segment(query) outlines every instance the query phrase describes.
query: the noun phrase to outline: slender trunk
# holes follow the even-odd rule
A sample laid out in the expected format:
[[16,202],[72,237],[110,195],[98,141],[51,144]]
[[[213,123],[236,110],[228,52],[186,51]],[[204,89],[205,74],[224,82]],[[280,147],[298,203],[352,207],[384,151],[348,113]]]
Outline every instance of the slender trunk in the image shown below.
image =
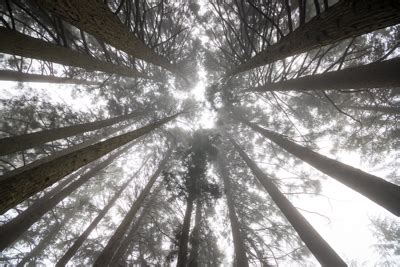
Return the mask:
[[128,250],[128,249],[132,243],[137,231],[141,225],[142,221],[145,216],[149,211],[150,207],[149,207],[152,203],[154,201],[155,197],[161,189],[161,185],[159,185],[154,191],[151,196],[151,197],[145,205],[142,210],[141,214],[133,224],[130,229],[128,233],[121,243],[119,247],[112,258],[112,261],[110,262],[110,266],[124,266],[123,263],[125,256],[125,255]]
[[370,111],[378,112],[388,114],[392,114],[397,115],[395,114],[400,114],[400,107],[386,106],[350,106],[349,109],[359,110]]
[[7,70],[0,70],[0,80],[6,81],[25,82],[33,82],[46,83],[67,84],[90,85],[100,85],[99,82],[83,80],[79,79],[63,77],[59,77],[47,75],[33,74],[25,73],[17,71]]
[[75,254],[80,247],[90,234],[96,227],[97,225],[103,218],[112,207],[125,189],[132,181],[137,175],[145,165],[148,160],[148,157],[139,169],[131,178],[126,181],[114,195],[108,203],[99,213],[96,217],[79,237],[75,241],[74,243],[57,263],[56,266],[65,266],[68,262]]
[[200,234],[200,226],[202,218],[202,204],[200,199],[198,198],[196,202],[196,203],[195,224],[192,231],[191,242],[191,249],[188,264],[189,262],[189,266],[194,267],[198,267],[199,265],[199,258]]
[[179,242],[179,249],[177,263],[177,267],[186,267],[187,265],[187,255],[189,238],[190,224],[191,216],[193,208],[194,198],[192,191],[191,191],[188,196],[186,208],[180,237]]
[[101,133],[98,134],[88,140],[60,151],[58,151],[48,156],[35,161],[16,169],[8,172],[1,176],[0,177],[0,181],[8,179],[8,178],[29,170],[33,169],[33,168],[45,163],[49,162],[57,158],[70,153],[89,146],[98,142],[114,134],[119,131],[123,130],[123,129],[128,127],[130,125],[123,125],[125,126],[120,126],[113,129],[107,129]]
[[293,55],[302,53],[313,49],[340,41],[349,38],[354,37],[396,24],[400,23],[400,9],[398,0],[341,0],[321,14],[316,16],[308,22],[283,38],[277,43],[272,45],[268,48],[242,64],[237,66],[230,71],[227,76],[234,75]]
[[228,210],[231,226],[233,240],[235,253],[235,266],[240,267],[245,267],[249,266],[246,251],[242,234],[240,228],[240,224],[236,213],[233,195],[232,194],[232,189],[230,180],[229,173],[226,166],[226,161],[220,150],[219,153],[218,164],[220,176],[223,180],[224,185],[224,189],[227,201]]
[[116,48],[125,52],[131,56],[165,68],[175,73],[179,73],[179,69],[173,65],[165,58],[157,54],[147,46],[131,32],[107,6],[103,1],[91,0],[82,1],[78,0],[62,0],[58,1],[48,0],[32,0],[33,3],[60,17],[80,29],[113,46]]
[[140,77],[147,78],[147,76],[137,71],[137,70],[103,61],[82,53],[75,51],[71,49],[52,44],[42,40],[35,38],[1,27],[0,30],[0,40],[8,40],[6,41],[0,42],[0,52],[10,54],[47,61],[69,66],[82,68],[88,71],[98,71],[130,77]]
[[331,159],[289,140],[277,133],[262,128],[257,125],[246,120],[236,115],[237,119],[270,140],[275,143],[288,152],[306,162],[315,168],[326,174],[368,198],[397,216],[400,216],[400,186],[390,183],[379,177],[367,173],[338,161]]
[[103,250],[95,261],[94,266],[108,266],[110,263],[114,254],[119,248],[124,237],[131,223],[145,200],[159,175],[164,168],[172,153],[174,146],[172,146],[166,153],[163,160],[159,164],[158,168],[149,180],[149,181],[138,197],[133,204],[123,220],[114,233]]
[[142,111],[137,111],[132,113],[116,117],[98,121],[70,126],[47,130],[40,131],[21,135],[4,138],[0,139],[0,145],[1,149],[0,156],[9,154],[15,152],[20,151],[40,145],[49,142],[56,140],[61,139],[96,130],[116,124],[123,121],[132,119],[139,116],[143,115],[145,113]]
[[45,214],[55,207],[59,203],[91,178],[95,176],[102,170],[113,162],[117,158],[129,149],[131,146],[125,148],[110,156],[105,160],[94,167],[84,174],[78,179],[73,182],[51,197],[44,197],[40,199],[23,212],[13,219],[0,227],[0,251],[12,244],[16,240],[38,220]]
[[73,212],[69,211],[65,216],[61,222],[57,222],[53,225],[52,226],[48,234],[39,242],[37,246],[24,257],[17,265],[17,267],[23,267],[28,261],[41,255],[46,248],[55,237],[63,226],[72,218]]
[[259,91],[263,92],[268,91],[289,91],[294,90],[298,91],[321,90],[333,90],[354,89],[387,88],[400,87],[400,76],[398,72],[400,68],[400,58],[397,58],[356,67],[352,67],[337,71],[328,72],[323,74],[317,74],[289,80],[275,83],[268,83],[262,86],[249,89],[245,91]]
[[228,137],[242,158],[251,170],[254,175],[264,187],[273,200],[291,224],[304,242],[322,266],[333,266],[331,267],[347,266],[345,262],[340,257],[301,214],[281,192],[275,185],[270,178],[265,175],[243,150],[229,135]]
[[63,177],[85,165],[130,142],[154,130],[177,117],[180,113],[165,118],[133,131],[110,138],[106,140],[68,154],[19,174],[0,181],[0,194],[2,197],[0,200],[0,215],[9,209],[38,192],[58,181]]

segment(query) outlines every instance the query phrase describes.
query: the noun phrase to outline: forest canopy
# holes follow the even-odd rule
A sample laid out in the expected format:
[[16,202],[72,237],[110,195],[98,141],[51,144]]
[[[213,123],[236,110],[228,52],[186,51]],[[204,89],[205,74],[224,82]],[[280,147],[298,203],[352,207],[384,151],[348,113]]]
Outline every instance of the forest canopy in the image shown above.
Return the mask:
[[400,122],[400,0],[121,0],[0,0],[0,266],[220,266],[397,266],[400,261],[400,178],[399,174]]

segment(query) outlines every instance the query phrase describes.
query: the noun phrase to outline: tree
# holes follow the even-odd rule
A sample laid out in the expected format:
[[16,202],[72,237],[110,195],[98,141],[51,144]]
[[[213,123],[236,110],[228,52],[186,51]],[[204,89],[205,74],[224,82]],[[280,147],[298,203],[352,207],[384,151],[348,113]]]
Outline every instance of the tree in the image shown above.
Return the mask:
[[123,76],[132,77],[146,77],[145,75],[138,72],[137,70],[103,61],[97,59],[77,52],[67,48],[58,46],[17,32],[2,27],[0,30],[0,38],[9,41],[7,42],[3,42],[0,46],[0,52],[5,53],[43,60],[70,66],[83,68],[88,71],[101,71],[109,73],[115,73]]

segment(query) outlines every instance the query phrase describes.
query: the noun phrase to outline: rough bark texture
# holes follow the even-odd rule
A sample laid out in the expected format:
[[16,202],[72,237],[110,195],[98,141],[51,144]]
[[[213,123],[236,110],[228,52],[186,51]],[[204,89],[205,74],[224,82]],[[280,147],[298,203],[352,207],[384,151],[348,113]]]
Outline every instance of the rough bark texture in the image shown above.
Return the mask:
[[101,133],[98,134],[92,138],[88,140],[60,151],[54,153],[49,156],[42,158],[26,165],[16,169],[8,172],[1,176],[0,177],[0,182],[23,172],[33,169],[33,168],[62,156],[89,146],[94,144],[114,134],[119,131],[123,130],[125,128],[129,125],[125,125],[112,129],[107,129]]
[[322,266],[333,266],[331,267],[348,266],[340,257],[301,214],[281,192],[275,185],[270,178],[266,176],[235,141],[229,136],[230,140],[243,159],[251,170],[254,175],[264,187],[273,200],[291,224],[309,249],[318,260]]
[[[0,251],[2,251],[6,248],[12,244],[28,229],[49,210],[47,205],[51,202],[51,198],[61,192],[62,187],[61,186],[70,180],[76,179],[84,171],[83,169],[75,173],[70,175],[66,180],[62,182],[42,197],[37,200],[24,211],[14,218],[8,222],[0,226]],[[55,206],[49,205],[50,209]]]
[[100,83],[99,82],[83,80],[79,79],[62,77],[51,76],[47,75],[33,74],[25,73],[17,71],[7,70],[0,70],[0,80],[6,81],[27,82],[51,83],[62,84],[67,84],[90,85],[99,85]]
[[75,254],[80,247],[90,234],[96,227],[97,225],[103,218],[107,213],[113,206],[122,193],[132,180],[136,178],[137,175],[145,165],[148,159],[142,164],[142,165],[136,173],[121,186],[110,200],[106,206],[102,209],[96,217],[79,237],[75,241],[73,245],[69,248],[57,263],[56,266],[65,266],[68,262]]
[[56,140],[61,139],[80,134],[91,131],[97,130],[123,121],[132,119],[141,115],[145,112],[141,111],[137,111],[132,113],[116,117],[98,121],[70,126],[47,130],[30,133],[22,135],[9,137],[0,139],[0,156],[23,150],[30,148],[49,142]]
[[341,0],[326,11],[315,17],[305,24],[283,38],[277,43],[272,45],[246,62],[236,67],[229,72],[228,76],[237,74],[275,61],[281,59],[342,40],[367,33],[396,24],[400,22],[400,0]]
[[193,194],[189,194],[187,201],[187,203],[181,232],[179,242],[179,247],[177,263],[177,267],[186,267],[187,265],[187,260],[188,246],[189,238],[190,224],[193,207],[194,202],[194,198]]
[[137,71],[137,70],[103,61],[97,59],[71,49],[55,45],[36,38],[34,38],[6,28],[0,27],[0,40],[8,40],[0,42],[0,52],[10,54],[47,61],[70,66],[82,68],[88,71],[100,71],[108,73],[112,73],[123,76],[132,77],[140,77],[147,78],[147,76]]
[[[77,189],[109,165],[134,145],[132,144],[111,155],[105,160],[101,162],[82,175],[76,180],[52,196],[42,198],[33,204],[27,209],[12,220],[0,227],[0,251],[10,245],[16,240],[38,220],[45,214],[55,207],[59,203]],[[78,176],[79,174],[74,176]]]
[[387,88],[400,87],[400,77],[399,73],[400,65],[400,58],[396,58],[385,61],[374,63],[362,66],[348,68],[338,71],[334,71],[322,74],[318,74],[310,76],[305,76],[300,78],[274,83],[269,83],[262,86],[249,89],[246,91],[288,91],[295,90],[299,91],[318,90],[333,90],[354,89]]
[[88,0],[84,1],[78,0],[30,0],[35,4],[59,16],[66,21],[101,40],[125,52],[133,57],[141,59],[145,61],[165,68],[176,73],[180,73],[177,67],[169,63],[167,59],[157,54],[136,37],[129,30],[107,6],[104,2],[96,0]]
[[278,145],[290,153],[306,162],[315,168],[326,174],[368,198],[397,216],[400,216],[400,186],[390,183],[379,177],[367,173],[338,161],[331,159],[289,140],[279,134],[262,128],[257,125],[237,116],[236,118],[251,128]]
[[231,182],[230,181],[229,172],[226,166],[226,160],[219,150],[218,162],[219,172],[224,184],[224,189],[227,201],[228,211],[231,227],[234,246],[235,256],[235,266],[248,267],[249,265],[243,238],[240,228],[240,224],[236,213],[233,195],[232,194]]
[[128,229],[137,213],[142,206],[144,201],[149,194],[150,191],[157,179],[159,175],[164,168],[172,153],[174,146],[172,146],[166,153],[162,161],[160,162],[158,167],[154,174],[152,175],[147,184],[133,204],[123,220],[114,233],[103,250],[95,261],[94,266],[108,266],[110,263],[115,253],[121,245],[123,239],[128,230]]
[[38,192],[58,181],[63,177],[85,165],[132,141],[154,130],[164,124],[170,121],[179,115],[179,113],[172,116],[164,118],[159,121],[130,132],[120,135],[84,148],[60,157],[48,162],[16,175],[0,181],[0,194],[2,197],[0,200],[0,215],[9,209]]
[[198,198],[196,202],[196,203],[195,223],[192,231],[191,240],[191,249],[189,258],[188,262],[189,266],[194,267],[200,266],[199,265],[199,258],[198,260],[200,241],[200,226],[202,218],[202,204],[200,199]]

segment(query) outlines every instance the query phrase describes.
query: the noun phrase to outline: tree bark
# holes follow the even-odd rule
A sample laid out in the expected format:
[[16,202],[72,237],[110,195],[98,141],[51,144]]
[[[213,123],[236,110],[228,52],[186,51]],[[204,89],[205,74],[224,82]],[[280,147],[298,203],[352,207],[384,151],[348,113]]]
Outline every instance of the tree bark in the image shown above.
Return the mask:
[[396,58],[385,61],[373,63],[361,66],[347,68],[342,70],[307,76],[275,83],[268,83],[262,86],[249,89],[245,91],[257,91],[261,92],[276,91],[292,91],[327,90],[359,89],[380,88],[387,88],[400,87],[400,76],[398,72],[400,68],[400,58]]
[[49,142],[56,140],[61,139],[80,134],[87,132],[96,130],[116,124],[123,121],[132,119],[139,116],[143,115],[145,113],[142,111],[138,111],[132,113],[116,117],[98,121],[70,126],[47,130],[40,131],[17,136],[8,137],[0,139],[0,147],[1,149],[0,156],[9,154],[15,152],[20,151],[40,145]]
[[69,66],[82,68],[88,71],[98,71],[115,74],[128,77],[137,77],[148,78],[146,75],[141,73],[135,69],[117,65],[97,59],[88,55],[75,51],[71,49],[55,45],[39,39],[31,37],[9,29],[2,27],[0,29],[0,40],[8,40],[6,41],[0,42],[0,52],[10,54],[47,61]]
[[116,230],[114,234],[110,239],[105,247],[96,260],[93,266],[108,266],[110,263],[115,253],[121,245],[121,243],[132,221],[141,207],[144,201],[149,194],[150,191],[159,175],[164,168],[171,155],[174,148],[173,144],[166,153],[162,161],[160,162],[158,167],[154,174],[152,175],[147,184],[133,204],[123,220]]
[[79,237],[75,241],[73,245],[69,248],[57,263],[56,266],[65,266],[68,262],[75,254],[80,247],[94,229],[107,213],[113,206],[127,186],[128,186],[137,175],[145,165],[148,160],[148,157],[137,172],[121,186],[110,200],[106,206],[102,209],[96,217]]
[[200,199],[198,198],[196,202],[196,203],[195,224],[192,231],[191,242],[191,249],[189,258],[188,262],[190,267],[198,267],[199,265],[199,258],[200,236],[200,226],[202,218],[202,204]]
[[361,194],[368,198],[397,216],[400,216],[400,186],[390,183],[379,177],[367,173],[338,161],[331,159],[289,140],[277,133],[262,128],[255,124],[239,116],[234,117],[248,126],[281,147],[288,152],[311,165],[312,166]]
[[258,166],[254,163],[237,143],[229,135],[228,137],[235,148],[251,170],[254,175],[263,186],[276,204],[294,228],[306,245],[317,259],[322,266],[333,266],[331,267],[348,266],[340,257],[302,215],[280,191],[275,185],[271,179],[264,174]]
[[92,168],[89,171],[82,175],[76,180],[52,196],[46,196],[40,199],[30,206],[30,207],[13,219],[0,227],[0,251],[11,245],[14,242],[37,221],[45,214],[55,207],[59,203],[91,178],[95,176],[102,170],[112,163],[117,158],[128,150],[132,146],[128,146],[110,156],[105,160]]
[[81,1],[79,0],[62,0],[58,1],[48,0],[32,0],[33,3],[60,17],[64,20],[82,30],[111,45],[116,48],[125,52],[131,56],[165,68],[175,73],[180,73],[179,69],[173,65],[165,58],[157,54],[143,43],[143,42],[134,35],[102,1],[92,0]]
[[236,213],[233,195],[232,194],[232,189],[230,180],[229,173],[226,166],[226,160],[219,150],[218,162],[219,172],[224,184],[224,189],[227,201],[228,211],[231,227],[234,246],[235,254],[235,262],[236,262],[235,266],[242,267],[248,267],[249,265],[243,238],[240,228],[240,224]]
[[88,140],[60,151],[58,151],[48,156],[35,161],[16,169],[8,172],[1,176],[0,177],[0,182],[18,174],[32,169],[40,165],[51,161],[57,158],[62,156],[89,146],[98,142],[114,134],[119,131],[123,130],[123,129],[128,127],[128,125],[123,125],[125,126],[120,126],[113,129],[107,129]]
[[272,45],[244,63],[233,68],[226,76],[234,75],[293,55],[302,53],[310,50],[316,48],[330,44],[349,38],[354,37],[400,23],[400,4],[398,0],[341,0],[321,14],[316,16],[308,22],[283,38],[277,43]]
[[54,238],[63,226],[72,218],[73,212],[69,211],[62,220],[61,222],[57,222],[53,225],[52,225],[51,229],[47,235],[39,242],[37,246],[24,257],[17,265],[17,267],[22,267],[30,260],[41,255],[41,254],[46,248]]
[[194,198],[192,191],[191,191],[188,196],[186,208],[180,237],[179,242],[179,249],[177,263],[177,267],[186,267],[187,265],[187,258],[188,246],[189,238],[190,224],[191,216],[193,208]]
[[0,215],[9,209],[38,192],[58,181],[63,177],[85,165],[132,141],[154,130],[177,117],[180,113],[165,118],[133,131],[110,138],[106,140],[68,154],[51,161],[38,166],[4,180],[0,180],[0,194],[2,197],[0,200]]
[[52,76],[49,75],[33,74],[10,70],[0,70],[0,80],[6,81],[25,82],[32,82],[47,83],[66,84],[89,85],[100,85],[100,83],[98,82],[72,78]]

